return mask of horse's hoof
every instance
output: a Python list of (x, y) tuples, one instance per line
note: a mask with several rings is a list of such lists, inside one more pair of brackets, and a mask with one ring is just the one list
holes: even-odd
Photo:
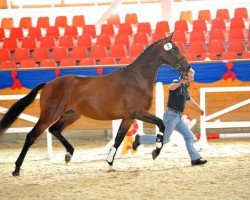
[(112, 165), (109, 165), (108, 173), (113, 172), (117, 171), (113, 168), (113, 166)]
[(68, 152), (67, 153), (66, 155), (65, 153), (65, 161), (67, 165), (68, 161), (69, 163), (72, 157), (72, 154)]
[(20, 174), (20, 172), (18, 171), (13, 171), (12, 174), (14, 176), (19, 176)]
[(155, 149), (154, 151), (153, 149), (152, 156), (153, 160), (155, 160), (158, 156), (160, 152), (160, 149)]

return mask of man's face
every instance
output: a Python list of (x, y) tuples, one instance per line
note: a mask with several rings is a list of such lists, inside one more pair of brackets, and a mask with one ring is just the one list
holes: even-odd
[(192, 82), (194, 81), (194, 73), (193, 72), (189, 72), (188, 75), (188, 79), (187, 77), (186, 84), (188, 85)]

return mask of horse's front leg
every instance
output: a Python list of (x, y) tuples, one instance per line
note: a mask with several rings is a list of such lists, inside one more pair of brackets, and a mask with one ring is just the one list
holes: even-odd
[(120, 125), (119, 129), (115, 138), (115, 142), (113, 146), (110, 150), (108, 156), (106, 160), (111, 168), (112, 168), (115, 155), (126, 134), (134, 120), (135, 119), (123, 119)]
[(163, 135), (165, 130), (165, 126), (162, 120), (154, 115), (149, 113), (146, 111), (141, 111), (136, 114), (135, 118), (142, 121), (154, 124), (158, 126), (160, 132), (156, 135), (156, 148), (153, 150), (152, 155), (153, 159), (157, 159), (156, 158), (160, 153), (161, 150), (163, 146)]

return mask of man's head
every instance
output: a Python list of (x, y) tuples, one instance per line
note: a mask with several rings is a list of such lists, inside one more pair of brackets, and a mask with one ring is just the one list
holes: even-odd
[(194, 76), (195, 72), (191, 67), (188, 72), (188, 76), (185, 77), (181, 80), (183, 81), (185, 85), (190, 85), (190, 83), (194, 81)]

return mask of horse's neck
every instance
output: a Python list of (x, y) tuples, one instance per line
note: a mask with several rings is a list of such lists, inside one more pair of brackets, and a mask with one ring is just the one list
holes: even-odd
[[(128, 67), (129, 70), (133, 72), (136, 76), (136, 78), (141, 87), (144, 87), (148, 89), (151, 85), (152, 89), (155, 82), (159, 68), (162, 63), (159, 59), (158, 56), (152, 56), (151, 57), (150, 52), (144, 52), (145, 55), (141, 55), (134, 63), (129, 66)], [(154, 53), (151, 54), (155, 54), (155, 51)]]

